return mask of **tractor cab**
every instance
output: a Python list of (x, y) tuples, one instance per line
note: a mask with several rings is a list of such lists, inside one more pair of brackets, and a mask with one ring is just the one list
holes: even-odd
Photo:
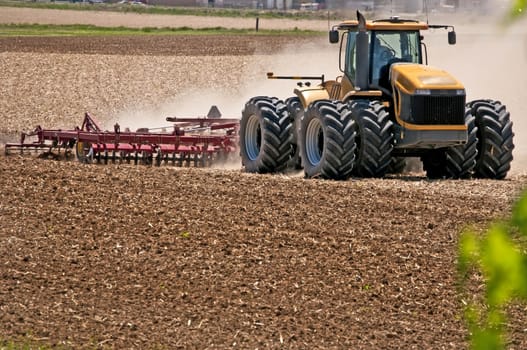
[(427, 23), (395, 17), (367, 22), (359, 12), (356, 20), (344, 22), (334, 27), (330, 34), (330, 42), (335, 43), (340, 41), (340, 69), (344, 74), (338, 79), (341, 86), (339, 99), (347, 103), (363, 100), (378, 101), (388, 108), (393, 126), (396, 152), (400, 147), (407, 154), (411, 151), (417, 153), (424, 149), (433, 149), (459, 146), (466, 142), (465, 107), (466, 98), (465, 89), (461, 82), (444, 70), (428, 66), (426, 56), (426, 48), (422, 41), (421, 30), (432, 28), (449, 29), (449, 44), (455, 44), (455, 33), (452, 26), (442, 25), (431, 25)]
[[(426, 48), (422, 42), (420, 31), (432, 28), (440, 28), (449, 29), (448, 36), (449, 44), (455, 44), (456, 36), (452, 26), (442, 25), (432, 25), (414, 20), (402, 19), (395, 16), (388, 19), (384, 19), (367, 22), (359, 12), (358, 19), (340, 23), (331, 30), (329, 39), (331, 43), (341, 43), (340, 70), (344, 73), (343, 80), (345, 89), (355, 95), (358, 91), (370, 91), (381, 92), (386, 99), (390, 99), (393, 94), (393, 83), (390, 69), (395, 64), (408, 64), (421, 65), (427, 63), (426, 54)], [(339, 32), (343, 32), (341, 41)]]
[[(367, 55), (368, 67), (367, 71), (368, 75), (368, 89), (377, 89), (381, 88), (384, 92), (391, 92), (391, 86), (389, 78), (389, 74), (390, 66), (395, 63), (413, 63), (422, 64), (422, 59), (420, 37), (419, 31), (415, 30), (396, 31), (390, 30), (380, 30), (368, 32), (368, 46)], [(357, 32), (349, 31), (347, 37), (345, 56), (344, 73), (354, 86), (358, 86), (355, 80), (359, 67), (357, 67), (356, 42), (356, 38)]]

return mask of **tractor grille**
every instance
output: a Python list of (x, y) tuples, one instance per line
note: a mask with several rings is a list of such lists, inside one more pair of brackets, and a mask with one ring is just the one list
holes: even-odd
[(465, 104), (465, 95), (453, 95), (448, 96), (440, 95), (427, 95), (423, 96), (419, 95), (415, 95), (411, 97), (412, 113), (412, 117), (415, 123), (420, 124), (430, 125), (434, 124), (443, 125), (457, 124), (458, 125), (464, 124)]

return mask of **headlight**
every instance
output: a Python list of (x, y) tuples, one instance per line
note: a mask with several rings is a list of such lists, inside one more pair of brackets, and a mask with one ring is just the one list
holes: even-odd
[(456, 95), (465, 95), (466, 93), (464, 89), (460, 89), (456, 90)]
[(415, 95), (431, 95), (431, 90), (429, 89), (416, 89), (415, 91)]

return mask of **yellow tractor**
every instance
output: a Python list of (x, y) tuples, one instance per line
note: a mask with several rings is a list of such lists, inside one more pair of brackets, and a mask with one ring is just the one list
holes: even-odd
[[(386, 173), (399, 172), (404, 168), (407, 157), (419, 157), (429, 178), (467, 178), (472, 177), (502, 179), (507, 175), (512, 160), (513, 140), (512, 122), (505, 106), (498, 101), (488, 100), (477, 100), (466, 103), (465, 86), (448, 72), (427, 65), (427, 53), (421, 32), (435, 27), (448, 30), (448, 44), (456, 44), (456, 35), (452, 25), (436, 25), (395, 17), (367, 22), (362, 14), (357, 11), (357, 19), (340, 23), (329, 32), (329, 42), (340, 43), (339, 68), (343, 74), (334, 80), (325, 81), (324, 76), (277, 76), (268, 72), (269, 79), (291, 79), (302, 80), (294, 91), (295, 96), (284, 100), (274, 97), (260, 96), (251, 98), (245, 105), (240, 123), (239, 140), (242, 163), (246, 172), (268, 173), (279, 172), (292, 168), (303, 169), (307, 178), (315, 177), (344, 180), (351, 176), (366, 177), (383, 177)], [(314, 80), (321, 80), (318, 84), (310, 84)]]

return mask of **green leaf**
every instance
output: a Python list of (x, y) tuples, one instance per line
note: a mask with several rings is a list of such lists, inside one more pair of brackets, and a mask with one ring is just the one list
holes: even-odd
[(473, 334), (473, 342), (471, 345), (471, 349), (476, 350), (500, 350), (505, 348), (503, 344), (500, 330), (489, 328), (477, 329)]
[(460, 276), (464, 279), (465, 278), (469, 268), (476, 263), (478, 259), (480, 249), (478, 240), (473, 232), (464, 232), (460, 237), (458, 257), (458, 272)]
[(514, 0), (512, 8), (510, 12), (510, 16), (511, 18), (515, 18), (524, 15), (527, 9), (527, 0)]
[(519, 294), (525, 283), (523, 280), (526, 275), (524, 262), (524, 258), (510, 237), (505, 225), (501, 224), (497, 224), (490, 228), (482, 243), (482, 268), (487, 280), (487, 301), (490, 306), (502, 306), (511, 300), (514, 296)]
[(465, 319), (467, 322), (472, 337), (471, 348), (473, 350), (494, 350), (503, 349), (502, 327), (503, 319), (501, 312), (498, 310), (492, 310), (485, 314), (486, 318), (482, 319), (481, 310), (470, 305), (465, 311)]
[[(466, 275), (471, 267), (476, 267), (482, 272), (486, 287), (484, 306), (468, 305), (465, 311), (465, 319), (471, 334), (471, 349), (478, 350), (485, 350), (504, 349), (504, 329), (506, 322), (504, 308), (511, 301), (527, 301), (527, 243), (527, 192), (526, 190), (514, 205), (511, 219), (506, 222), (493, 224), (485, 233), (481, 239), (471, 232), (461, 234), (459, 245), (458, 270), (463, 278), (461, 287), (466, 289), (469, 284)], [(523, 236), (514, 235), (519, 231)]]

